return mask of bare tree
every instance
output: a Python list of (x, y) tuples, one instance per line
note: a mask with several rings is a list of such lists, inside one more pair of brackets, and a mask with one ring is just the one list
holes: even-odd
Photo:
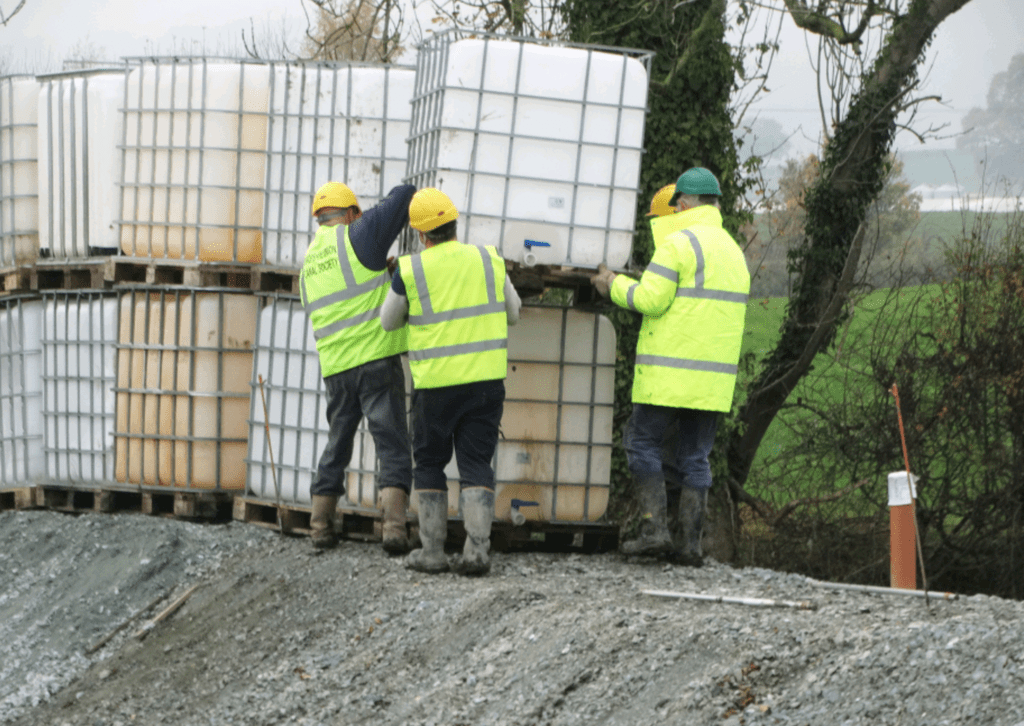
[(303, 6), (307, 17), (307, 30), (302, 52), (304, 58), (328, 60), (350, 60), (372, 62), (393, 62), (404, 50), (405, 9), (401, 0), (308, 0), (313, 7)]
[(561, 36), (565, 30), (561, 12), (562, 2), (553, 0), (431, 0), (435, 14), (432, 23), (476, 29), (486, 32), (502, 32), (514, 35), (549, 39)]
[(1, 4), (0, 7), (0, 26), (6, 26), (14, 16), (18, 14), (25, 6), (27, 0), (19, 0), (12, 10), (6, 12)]

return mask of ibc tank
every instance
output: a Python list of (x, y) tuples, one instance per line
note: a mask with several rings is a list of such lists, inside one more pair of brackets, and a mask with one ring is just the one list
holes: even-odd
[(44, 389), (43, 412), (45, 431), (46, 476), (49, 482), (93, 486), (114, 482), (114, 433), (117, 329), (118, 310), (115, 293), (94, 291), (44, 293), (42, 340)]
[(496, 244), (503, 258), (529, 265), (542, 264), (594, 267), (603, 262), (614, 268), (624, 267), (630, 257), (646, 108), (650, 52), (588, 46), (553, 45), (483, 36), (461, 39), (457, 30), (431, 37), (419, 49), (407, 172), (407, 178), (419, 187), (436, 186), (447, 192), (460, 211), (460, 233), (468, 243)]
[(264, 63), (199, 58), (130, 59), (124, 98), (119, 101), (124, 107), (124, 159), (121, 198), (120, 248), (129, 256), (249, 263), (261, 262), (267, 144), (269, 73)]
[(121, 293), (119, 304), (118, 356), (115, 437), (115, 474), (117, 481), (141, 485), (234, 490), (244, 489), (252, 350), (256, 326), (257, 304), (255, 296), (208, 288), (199, 290), (180, 288), (157, 291), (147, 288), (132, 288)]
[[(527, 519), (543, 521), (596, 521), (607, 508), (611, 464), (615, 339), (611, 323), (602, 316), (561, 308), (523, 307), (521, 322), (509, 329), (509, 365), (502, 430), (495, 461), (497, 485), (496, 514), (499, 519), (510, 519), (512, 498), (538, 503), (521, 510)], [(275, 295), (261, 312), (257, 340), (250, 431), (248, 491), (256, 497), (277, 500), (266, 442), (263, 411), (255, 375), (264, 375), (272, 445), (281, 501), (308, 504), (310, 484), (328, 433), (325, 411), (326, 399), (311, 331), (297, 300)], [(374, 444), (364, 420), (360, 423), (346, 477), (347, 506), (366, 511), (376, 510), (375, 474), (377, 466)], [(454, 462), (448, 467), (450, 515), (458, 515), (458, 472)], [(406, 390), (412, 389), (406, 365)]]
[(41, 255), (59, 258), (78, 258), (96, 254), (113, 254), (118, 248), (118, 229), (117, 186), (120, 176), (122, 128), (121, 106), (124, 96), (124, 71), (111, 69), (38, 76), (40, 84), (38, 99), (38, 144), (39, 246)]
[(20, 486), (33, 485), (40, 480), (45, 470), (43, 451), (43, 421), (41, 412), (43, 371), (40, 332), (42, 328), (42, 302), (37, 298), (25, 296), (0, 297), (0, 486)]
[(310, 213), (313, 194), (322, 183), (333, 180), (344, 182), (352, 189), (364, 210), (374, 205), (404, 179), (411, 103), (415, 70), (409, 67), (347, 63), (273, 63), (270, 72), (270, 133), (268, 155), (265, 262), (275, 265), (299, 267), (317, 226)]
[[(310, 489), (317, 465), (329, 433), (326, 417), (326, 395), (311, 327), (298, 299), (287, 295), (266, 295), (258, 320), (249, 421), (248, 490), (253, 496), (267, 500), (303, 504), (311, 503)], [(349, 508), (374, 510), (374, 476), (376, 460), (370, 435), (363, 420), (356, 435), (354, 450), (345, 483), (348, 492), (365, 491), (370, 504), (362, 507), (357, 496), (342, 504)], [(264, 394), (267, 405), (266, 417), (260, 397), (258, 378), (261, 374), (264, 379)], [(271, 466), (271, 457), (276, 467), (277, 486)], [(270, 431), (269, 448), (266, 433), (267, 423)]]
[(35, 261), (39, 254), (38, 217), (37, 131), (39, 82), (32, 76), (0, 78), (0, 267), (6, 267)]

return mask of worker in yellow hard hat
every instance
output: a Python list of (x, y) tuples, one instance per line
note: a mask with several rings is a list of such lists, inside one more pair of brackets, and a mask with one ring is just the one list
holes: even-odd
[(496, 448), (505, 395), (504, 382), (507, 372), (507, 326), (518, 322), (521, 302), (505, 271), (505, 263), (493, 246), (481, 247), (457, 241), (458, 211), (450, 198), (438, 189), (428, 188), (417, 191), (409, 204), (409, 220), (425, 249), (418, 254), (401, 257), (381, 312), (381, 324), (386, 331), (408, 330), (410, 368), (414, 386), (412, 397), (412, 432), (421, 547), (407, 557), (407, 567), (432, 574), (450, 569), (443, 548), (447, 532), (448, 491), (445, 469), (454, 451), (461, 480), (460, 504), (467, 536), (461, 557), (452, 565), (459, 574), (480, 575), (490, 571), (489, 541), (494, 509), (494, 472), (490, 464)]
[(363, 213), (353, 190), (339, 181), (323, 183), (314, 196), (311, 212), (320, 225), (305, 256), (300, 277), (301, 299), (312, 326), (327, 395), (328, 438), (312, 484), (311, 530), (313, 545), (319, 548), (336, 545), (334, 522), (338, 499), (344, 492), (345, 470), (352, 456), (354, 437), (360, 420), (365, 416), (381, 465), (378, 483), (383, 519), (383, 546), (390, 553), (408, 552), (406, 516), (411, 479), (410, 444), (406, 420), (404, 375), (399, 356), (407, 350), (407, 331), (385, 332), (377, 320), (390, 280), (388, 251), (408, 221), (408, 208), (416, 187), (409, 185), (396, 186), (382, 202)]
[[(656, 250), (640, 281), (601, 268), (592, 280), (599, 293), (610, 297), (615, 304), (643, 314), (636, 354), (632, 394), (633, 410), (622, 438), (642, 513), (639, 537), (622, 543), (621, 552), (630, 555), (665, 555), (690, 566), (700, 566), (703, 560), (700, 539), (708, 490), (713, 482), (708, 460), (720, 415), (730, 410), (736, 381), (750, 280), (744, 253), (723, 226), (720, 208), (721, 188), (713, 172), (703, 167), (692, 167), (679, 176), (669, 201), (678, 212), (652, 219)], [(677, 428), (674, 462), (683, 479), (677, 514), (687, 533), (679, 548), (673, 543), (667, 520), (668, 501), (663, 448), (671, 426)]]

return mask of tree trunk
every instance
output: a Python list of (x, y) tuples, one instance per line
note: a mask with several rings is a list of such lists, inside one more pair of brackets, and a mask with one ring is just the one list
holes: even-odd
[(874, 64), (824, 152), (820, 179), (807, 192), (806, 242), (793, 259), (797, 274), (781, 337), (750, 392), (728, 441), (730, 484), (735, 500), (750, 500), (743, 487), (765, 432), (800, 379), (810, 370), (814, 355), (831, 345), (860, 255), (860, 228), (869, 207), (882, 188), (886, 171), (885, 159), (896, 132), (895, 122), (905, 97), (916, 82), (921, 55), (939, 24), (970, 0), (913, 0), (904, 15), (895, 21)]

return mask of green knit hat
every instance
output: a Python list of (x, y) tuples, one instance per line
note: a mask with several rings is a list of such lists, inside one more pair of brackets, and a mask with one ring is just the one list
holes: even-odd
[(678, 179), (676, 185), (676, 190), (669, 204), (675, 205), (679, 196), (684, 194), (693, 196), (708, 195), (721, 196), (722, 193), (717, 179), (711, 171), (702, 167), (693, 167), (684, 172)]

